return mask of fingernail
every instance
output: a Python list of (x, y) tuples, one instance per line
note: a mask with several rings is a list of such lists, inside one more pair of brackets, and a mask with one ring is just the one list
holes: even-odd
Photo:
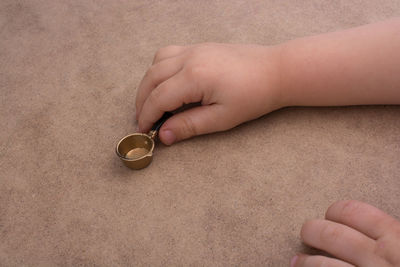
[(176, 137), (174, 133), (170, 130), (164, 130), (163, 133), (163, 140), (166, 145), (171, 145), (176, 141)]
[(290, 265), (290, 267), (294, 267), (298, 258), (298, 255), (294, 256), (291, 260)]

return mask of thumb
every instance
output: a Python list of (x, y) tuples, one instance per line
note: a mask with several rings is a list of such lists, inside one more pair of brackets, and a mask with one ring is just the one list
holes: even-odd
[(225, 130), (224, 126), (225, 126), (222, 114), (222, 106), (215, 104), (210, 105), (199, 106), (174, 115), (164, 123), (159, 132), (159, 137), (162, 142), (167, 145), (171, 145), (176, 142), (195, 136), (213, 132)]

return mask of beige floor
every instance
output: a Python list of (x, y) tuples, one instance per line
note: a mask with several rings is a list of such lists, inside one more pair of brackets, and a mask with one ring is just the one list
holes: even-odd
[(55, 1), (51, 0), (33, 1), (2, 0), (0, 4), (0, 220), (0, 266), (96, 265), (101, 266), (152, 265), (218, 265), (285, 266), (296, 252), (305, 250), (299, 239), (299, 230), (305, 219), (323, 216), (327, 207), (336, 200), (355, 199), (369, 202), (400, 218), (400, 106), (333, 108), (286, 108), (226, 132), (196, 138), (168, 147), (158, 144), (153, 164), (145, 170), (133, 172), (123, 167), (114, 153), (114, 146), (120, 137), (135, 130), (134, 109), (136, 87), (157, 49), (170, 44), (186, 44), (209, 41), (216, 42), (274, 44), (298, 37), (346, 28), (400, 15), (399, 0), (373, 1), (256, 1), (223, 0), (219, 1)]

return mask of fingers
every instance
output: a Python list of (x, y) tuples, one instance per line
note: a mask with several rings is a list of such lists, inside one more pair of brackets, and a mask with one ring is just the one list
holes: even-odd
[(143, 105), (145, 101), (154, 88), (156, 88), (159, 84), (168, 79), (177, 73), (182, 69), (182, 63), (183, 59), (179, 57), (173, 57), (160, 62), (150, 67), (143, 78), (138, 88), (136, 99), (136, 118), (138, 119)]
[[(400, 233), (399, 223), (392, 217), (372, 206), (358, 201), (350, 200), (352, 201), (340, 201), (333, 204), (326, 212), (326, 220), (314, 220), (306, 222), (303, 226), (301, 232), (301, 236), (304, 242), (311, 246), (325, 251), (335, 256), (340, 260), (333, 266), (342, 266), (341, 260), (359, 266), (393, 266), (388, 263), (396, 263), (398, 254), (396, 241), (392, 243), (395, 233)], [(331, 259), (327, 260), (325, 257), (317, 256), (300, 255), (292, 259), (291, 266), (331, 266), (333, 263)]]
[[(311, 220), (304, 224), (301, 230), (301, 237), (305, 244), (325, 251), (347, 262), (360, 266), (368, 266), (377, 260), (374, 255), (375, 241), (371, 239), (359, 232), (347, 226), (326, 220)], [(363, 257), (359, 258), (361, 254)]]
[(143, 132), (147, 132), (151, 128), (152, 124), (160, 118), (165, 111), (172, 111), (180, 107), (184, 104), (197, 102), (201, 102), (204, 96), (202, 91), (198, 88), (197, 82), (193, 79), (191, 79), (182, 71), (169, 79), (161, 83), (149, 94), (144, 103), (140, 112), (139, 123), (139, 129)]
[(164, 124), (160, 130), (159, 136), (161, 141), (166, 145), (170, 145), (176, 142), (198, 135), (224, 130), (227, 125), (221, 122), (223, 117), (223, 106), (216, 104), (196, 107), (174, 115)]
[(181, 70), (183, 62), (183, 59), (179, 55), (188, 48), (187, 47), (181, 46), (168, 46), (162, 48), (158, 50), (154, 57), (152, 65), (148, 70), (139, 85), (136, 98), (136, 120), (139, 117), (141, 110), (143, 104), (145, 100), (150, 93), (157, 85), (166, 80)]
[(188, 48), (184, 46), (180, 46), (172, 45), (171, 46), (167, 46), (162, 48), (157, 51), (153, 59), (153, 65), (159, 62), (168, 58), (174, 57), (180, 54), (186, 50)]
[(344, 224), (361, 232), (374, 239), (378, 239), (379, 237), (383, 236), (385, 232), (390, 231), (392, 227), (390, 226), (394, 225), (395, 219), (388, 215), (382, 211), (368, 204), (353, 200), (348, 201), (340, 201), (335, 203), (329, 207), (326, 213), (326, 219), (339, 223)]
[(355, 266), (346, 262), (336, 259), (323, 256), (313, 256), (301, 254), (296, 256), (291, 260), (291, 264), (290, 267), (313, 267), (317, 266), (332, 267), (350, 267)]

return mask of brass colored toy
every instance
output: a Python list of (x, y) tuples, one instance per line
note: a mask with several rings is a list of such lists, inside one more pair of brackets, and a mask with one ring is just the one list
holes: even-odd
[(153, 155), (153, 151), (155, 146), (155, 139), (157, 135), (159, 130), (164, 122), (174, 114), (166, 112), (154, 125), (148, 134), (140, 133), (134, 133), (126, 136), (121, 139), (118, 143), (116, 147), (116, 154), (122, 161), (126, 166), (132, 169), (141, 169), (147, 167), (151, 163)]

